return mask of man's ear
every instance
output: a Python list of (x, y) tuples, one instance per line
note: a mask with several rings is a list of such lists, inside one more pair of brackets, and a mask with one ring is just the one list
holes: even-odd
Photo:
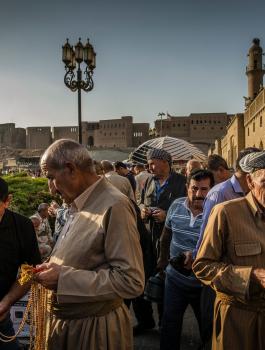
[(247, 174), (246, 176), (246, 180), (249, 188), (251, 191), (254, 187), (254, 186), (252, 178), (250, 174)]
[(5, 202), (4, 203), (5, 208), (8, 208), (13, 198), (13, 195), (11, 194), (9, 194)]
[(76, 167), (73, 163), (69, 162), (65, 164), (65, 172), (66, 170), (69, 174), (70, 175), (71, 175), (75, 174), (76, 170)]

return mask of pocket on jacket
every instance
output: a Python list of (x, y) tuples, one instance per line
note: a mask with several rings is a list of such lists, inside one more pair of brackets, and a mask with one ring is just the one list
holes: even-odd
[(257, 242), (249, 241), (245, 241), (243, 242), (235, 242), (235, 252), (237, 256), (249, 256), (261, 254), (261, 246), (260, 242), (256, 241)]

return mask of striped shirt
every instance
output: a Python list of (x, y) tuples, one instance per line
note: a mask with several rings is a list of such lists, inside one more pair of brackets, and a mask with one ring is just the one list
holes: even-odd
[[(201, 213), (194, 217), (188, 206), (188, 197), (181, 197), (183, 198), (176, 199), (171, 205), (168, 211), (166, 219), (165, 226), (172, 231), (172, 239), (170, 245), (170, 258), (178, 256), (180, 253), (194, 250), (196, 246), (199, 237), (200, 229), (202, 222), (202, 213)], [(190, 279), (194, 280), (195, 278), (193, 274), (188, 277), (182, 275), (173, 269), (173, 267), (169, 264), (167, 268), (167, 272), (172, 275), (178, 279), (184, 280)]]

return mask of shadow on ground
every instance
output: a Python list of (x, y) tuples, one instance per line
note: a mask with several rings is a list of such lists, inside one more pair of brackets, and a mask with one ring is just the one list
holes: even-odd
[[(197, 322), (195, 318), (191, 308), (188, 308), (185, 314), (184, 319), (182, 333), (181, 346), (181, 350), (196, 350), (199, 346), (200, 342), (199, 337), (199, 332)], [(142, 335), (134, 338), (134, 350), (159, 350), (159, 337), (160, 337), (158, 329), (148, 331)], [(157, 322), (157, 314), (155, 311), (155, 317)], [(153, 310), (156, 310), (155, 306)]]

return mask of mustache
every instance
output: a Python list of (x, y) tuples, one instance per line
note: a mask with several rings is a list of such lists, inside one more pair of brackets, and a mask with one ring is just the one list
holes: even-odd
[(199, 200), (200, 200), (204, 201), (205, 197), (198, 197), (194, 196), (193, 198), (192, 196), (192, 201)]

